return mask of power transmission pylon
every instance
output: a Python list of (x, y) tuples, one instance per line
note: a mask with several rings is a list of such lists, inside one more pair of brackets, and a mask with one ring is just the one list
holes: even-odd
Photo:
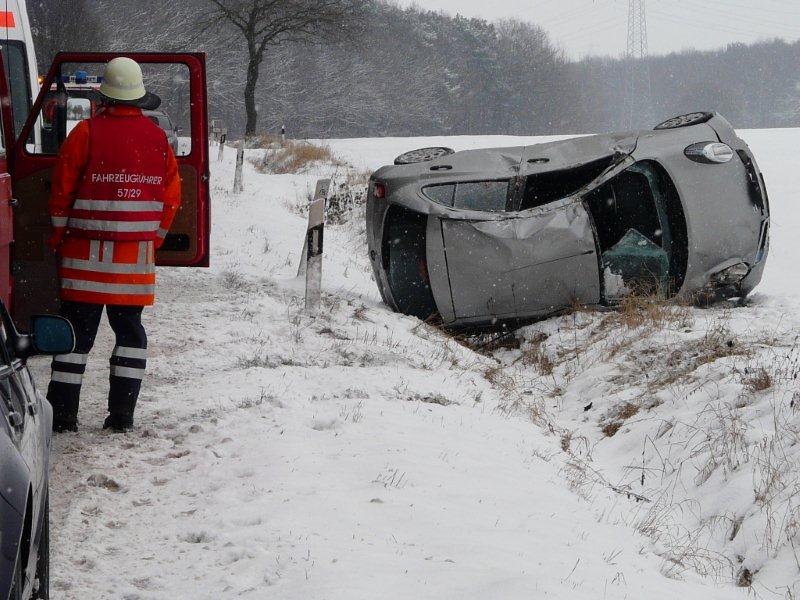
[(648, 55), (647, 25), (645, 8), (647, 0), (629, 0), (627, 48), (626, 55), (626, 63), (629, 70), (627, 79), (625, 105), (625, 119), (629, 128), (633, 128), (650, 124), (653, 118), (653, 114), (651, 83)]

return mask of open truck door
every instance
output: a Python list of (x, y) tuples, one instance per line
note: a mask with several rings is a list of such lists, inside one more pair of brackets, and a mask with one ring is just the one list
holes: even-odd
[[(24, 128), (9, 153), (15, 202), (14, 221), (15, 239), (12, 250), (13, 314), (17, 323), (26, 323), (30, 315), (57, 312), (58, 306), (57, 258), (45, 245), (51, 231), (48, 205), (52, 173), (59, 147), (78, 121), (92, 116), (86, 97), (91, 94), (92, 81), (99, 88), (104, 65), (113, 58), (125, 56), (137, 61), (142, 67), (146, 89), (163, 99), (159, 110), (168, 114), (179, 129), (177, 160), (182, 184), (181, 206), (163, 245), (156, 255), (156, 264), (160, 266), (204, 267), (209, 265), (209, 176), (205, 53), (59, 53), (55, 58)], [(3, 104), (4, 122), (9, 118), (4, 114), (11, 109)]]
[[(12, 208), (14, 203), (9, 169), (8, 150), (6, 140), (12, 138), (14, 129), (13, 116), (10, 111), (3, 111), (0, 120), (0, 179), (0, 299), (5, 306), (10, 306), (11, 296), (11, 278), (10, 265), (11, 245), (13, 241), (13, 215)], [(4, 106), (10, 104), (10, 93), (8, 85), (8, 78), (1, 75), (6, 73), (3, 53), (0, 51), (0, 105)]]

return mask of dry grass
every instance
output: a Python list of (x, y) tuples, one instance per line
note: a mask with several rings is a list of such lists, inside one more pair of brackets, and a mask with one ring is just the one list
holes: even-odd
[(762, 366), (755, 369), (745, 369), (742, 375), (742, 383), (744, 387), (748, 392), (753, 393), (764, 391), (771, 388), (773, 385), (773, 380), (771, 375), (764, 366)]
[(260, 173), (285, 174), (298, 173), (306, 170), (315, 163), (342, 164), (333, 154), (328, 146), (320, 146), (304, 142), (288, 142), (282, 148), (275, 150), (267, 150), (261, 160), (255, 161), (254, 166)]
[(553, 373), (555, 366), (552, 360), (547, 353), (543, 341), (539, 341), (537, 344), (535, 339), (533, 344), (523, 350), (520, 361), (526, 366), (534, 367), (541, 376), (549, 376)]
[(506, 373), (501, 365), (497, 364), (486, 368), (483, 373), (484, 378), (495, 388), (507, 394), (514, 392), (516, 387), (516, 383), (514, 379)]
[(656, 329), (685, 327), (691, 324), (693, 319), (690, 305), (674, 300), (667, 300), (657, 295), (637, 295), (633, 294), (622, 298), (617, 306), (617, 310), (603, 319), (600, 325), (613, 328), (622, 326), (632, 329), (646, 326)]
[(513, 350), (520, 349), (523, 340), (516, 336), (514, 332), (467, 333), (450, 330), (438, 324), (434, 324), (439, 332), (446, 338), (480, 355), (492, 358), (495, 351), (503, 349)]
[(261, 133), (246, 138), (246, 147), (249, 149), (273, 149), (282, 147), (283, 145), (282, 137), (280, 135)]
[(626, 402), (621, 405), (615, 407), (608, 417), (606, 422), (601, 426), (601, 430), (606, 437), (613, 437), (623, 425), (625, 421), (631, 418), (637, 414), (642, 407), (638, 404)]

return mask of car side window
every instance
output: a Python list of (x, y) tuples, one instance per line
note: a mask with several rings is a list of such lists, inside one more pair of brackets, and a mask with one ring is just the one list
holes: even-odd
[(507, 210), (508, 200), (509, 180), (503, 181), (487, 181), (457, 184), (454, 203), (454, 208), (491, 212), (502, 212)]
[[(10, 327), (6, 321), (7, 315), (5, 309), (0, 305), (0, 339), (2, 343), (0, 350), (0, 398), (5, 408), (4, 412), (10, 424), (14, 427), (20, 427), (24, 423), (25, 413), (25, 392), (16, 379), (11, 362), (14, 356), (7, 327)], [(12, 422), (10, 413), (16, 413), (16, 420)]]
[(5, 379), (9, 385), (10, 395), (10, 402), (9, 407), (12, 412), (16, 413), (16, 417), (14, 417), (13, 425), (20, 428), (24, 427), (26, 416), (26, 410), (28, 403), (27, 392), (19, 378), (19, 370)]
[(597, 178), (608, 168), (613, 164), (614, 157), (612, 156), (584, 164), (578, 167), (564, 170), (550, 171), (530, 175), (526, 178), (524, 190), (521, 201), (520, 210), (526, 210), (543, 206), (568, 197), (574, 194)]
[(455, 189), (455, 185), (451, 184), (447, 184), (445, 185), (436, 185), (423, 188), (423, 194), (430, 199), (438, 203), (449, 207), (453, 207)]
[(662, 199), (654, 194), (653, 181), (648, 176), (649, 172), (646, 165), (637, 164), (615, 177), (586, 196), (587, 205), (595, 221), (601, 249), (608, 249), (618, 242), (631, 229), (635, 229), (659, 247), (663, 245), (664, 230), (669, 228), (668, 222), (662, 222), (657, 200)]
[(19, 412), (22, 405), (18, 401), (19, 399), (17, 394), (12, 394), (12, 371), (7, 367), (0, 370), (0, 399), (2, 402), (4, 409), (4, 413)]
[(5, 365), (10, 365), (10, 364), (14, 357), (14, 349), (7, 331), (7, 325), (4, 319), (0, 318), (0, 344), (2, 344), (2, 349), (0, 352), (0, 366)]
[(488, 212), (502, 212), (510, 210), (509, 205), (510, 201), (509, 194), (509, 179), (499, 181), (462, 182), (455, 184), (432, 185), (424, 187), (422, 191), (427, 198), (442, 205), (459, 209)]

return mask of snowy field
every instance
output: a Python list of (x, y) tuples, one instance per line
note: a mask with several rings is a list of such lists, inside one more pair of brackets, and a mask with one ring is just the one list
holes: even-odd
[[(305, 227), (303, 208), (318, 176), (342, 175), (343, 167), (323, 167), (303, 175), (261, 175), (246, 163), (244, 194), (232, 195), (234, 151), (212, 166), (213, 250), (211, 269), (160, 269), (157, 306), (145, 312), (151, 354), (134, 432), (120, 436), (102, 432), (112, 336), (106, 323), (90, 359), (80, 416), (81, 432), (56, 437), (51, 480), (53, 597), (61, 599), (469, 599), (674, 599), (795, 598), (800, 596), (800, 560), (794, 550), (800, 525), (800, 424), (794, 392), (799, 365), (795, 347), (800, 314), (799, 239), (800, 130), (743, 131), (764, 171), (772, 201), (772, 245), (764, 280), (746, 307), (661, 309), (653, 319), (630, 323), (614, 314), (581, 313), (528, 326), (508, 348), (477, 352), (440, 331), (386, 310), (371, 279), (360, 215), (326, 230), (323, 313), (314, 319), (302, 313), (301, 283), (295, 278)], [(541, 138), (461, 137), (429, 139), (337, 140), (328, 142), (334, 154), (360, 170), (377, 169), (402, 151), (435, 143), (460, 149), (527, 143)], [(33, 364), (41, 389), (47, 385), (47, 362)], [(762, 371), (771, 379), (766, 389), (753, 381)]]

